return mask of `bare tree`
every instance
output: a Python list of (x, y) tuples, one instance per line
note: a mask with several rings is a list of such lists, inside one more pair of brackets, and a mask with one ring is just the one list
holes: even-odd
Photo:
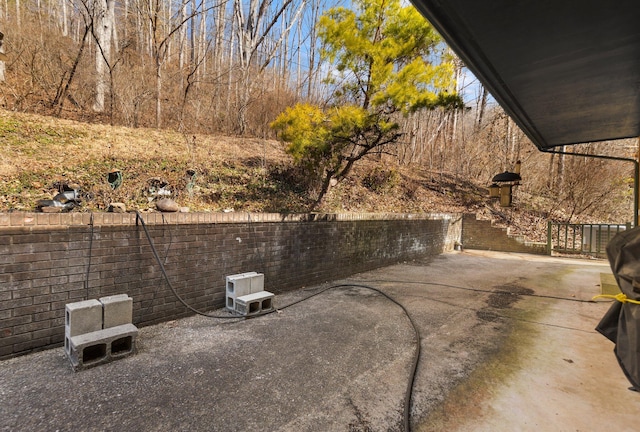
[(85, 24), (85, 30), (76, 56), (71, 69), (68, 75), (63, 75), (64, 80), (60, 82), (56, 95), (52, 103), (52, 108), (56, 109), (56, 115), (60, 116), (63, 108), (64, 102), (68, 95), (69, 89), (75, 77), (77, 69), (83, 54), (86, 45), (87, 37), (90, 31), (90, 25)]
[[(246, 114), (250, 101), (253, 81), (256, 75), (260, 75), (272, 61), (281, 45), (299, 18), (306, 4), (306, 0), (302, 0), (296, 5), (293, 0), (285, 0), (279, 4), (271, 0), (250, 0), (246, 8), (241, 0), (234, 0), (234, 10), (236, 22), (236, 36), (240, 65), (240, 79), (238, 109), (238, 128), (241, 135), (246, 132), (247, 125)], [(295, 12), (288, 26), (278, 35), (274, 38), (275, 42), (268, 48), (264, 42), (270, 35), (275, 26), (282, 18), (284, 13), (290, 7), (295, 7)], [(265, 51), (260, 52), (263, 47)]]
[(155, 125), (158, 129), (162, 124), (162, 69), (169, 52), (171, 39), (177, 34), (187, 22), (205, 11), (194, 9), (188, 15), (183, 17), (179, 11), (181, 19), (174, 23), (167, 19), (165, 15), (167, 13), (161, 0), (150, 0), (142, 6), (141, 14), (149, 24), (151, 44), (151, 50), (155, 73)]

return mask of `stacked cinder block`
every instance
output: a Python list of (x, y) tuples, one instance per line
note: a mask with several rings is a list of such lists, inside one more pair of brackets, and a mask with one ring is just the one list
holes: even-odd
[(138, 331), (137, 327), (132, 324), (132, 299), (125, 294), (121, 294), (101, 298), (66, 304), (65, 313), (65, 351), (75, 371), (94, 366), (127, 356), (135, 351), (135, 343)]
[(226, 277), (226, 308), (233, 312), (245, 316), (256, 315), (274, 310), (274, 294), (264, 290), (264, 275), (256, 272), (248, 272), (239, 274), (231, 275)]
[[(235, 312), (235, 306), (237, 297), (243, 296), (251, 293), (251, 279), (259, 274), (256, 272), (247, 272), (243, 273), (226, 276), (226, 308)], [(257, 278), (256, 280), (256, 287), (259, 282)]]

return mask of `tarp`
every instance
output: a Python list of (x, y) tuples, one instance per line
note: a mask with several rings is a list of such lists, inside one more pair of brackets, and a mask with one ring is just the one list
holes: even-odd
[(601, 320), (596, 329), (615, 344), (614, 352), (623, 371), (635, 390), (640, 392), (640, 226), (630, 230), (619, 233), (611, 240), (607, 247), (607, 254), (611, 268), (622, 293), (616, 300)]

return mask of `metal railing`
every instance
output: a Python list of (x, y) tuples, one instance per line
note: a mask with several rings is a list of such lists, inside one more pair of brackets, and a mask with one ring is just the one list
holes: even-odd
[(577, 254), (588, 255), (602, 258), (606, 257), (606, 247), (609, 242), (617, 233), (631, 228), (631, 223), (621, 224), (577, 224), (548, 222), (548, 227), (547, 246), (549, 255), (554, 252), (569, 254)]

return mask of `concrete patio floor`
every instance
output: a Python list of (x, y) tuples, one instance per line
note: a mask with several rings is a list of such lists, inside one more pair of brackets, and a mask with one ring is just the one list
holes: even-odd
[[(140, 329), (137, 354), (96, 368), (73, 372), (61, 347), (0, 362), (0, 431), (80, 431), (400, 431), (403, 427), (403, 402), (416, 345), (414, 332), (402, 309), (377, 292), (359, 287), (335, 288), (273, 314), (246, 320), (219, 320), (197, 316)], [(640, 394), (626, 390), (629, 386), (613, 355), (613, 345), (593, 330), (610, 303), (579, 302), (600, 293), (600, 273), (611, 272), (604, 261), (575, 260), (514, 254), (473, 251), (440, 255), (427, 261), (406, 263), (367, 272), (332, 284), (351, 283), (376, 287), (406, 307), (420, 331), (422, 349), (412, 393), (411, 430), (510, 431), (637, 430)], [(277, 308), (315, 293), (329, 284), (276, 295)]]

